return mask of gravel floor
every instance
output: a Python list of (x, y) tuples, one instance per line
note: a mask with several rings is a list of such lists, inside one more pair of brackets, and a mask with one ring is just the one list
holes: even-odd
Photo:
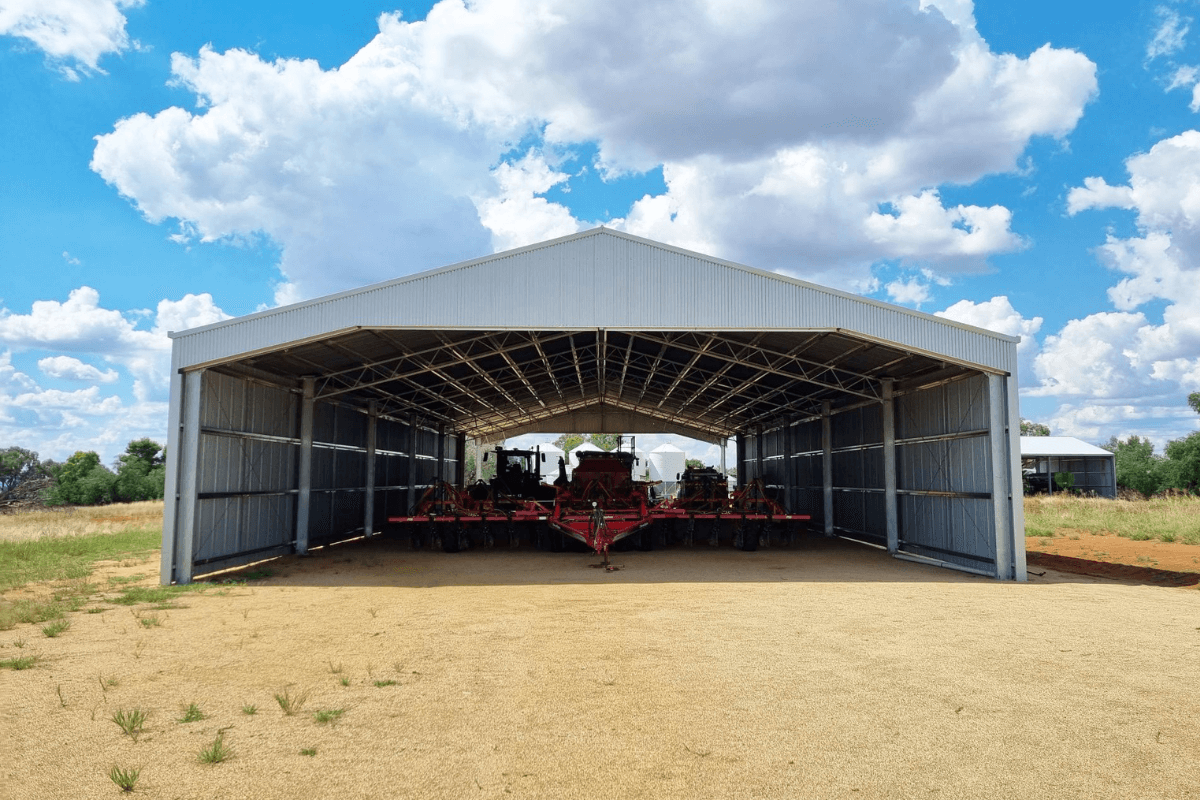
[[(141, 766), (137, 795), (152, 798), (602, 798), (913, 797), (1185, 798), (1200, 784), (1200, 592), (1047, 573), (1021, 586), (893, 560), (876, 550), (821, 539), (798, 548), (746, 552), (700, 548), (621, 554), (619, 573), (591, 569), (589, 555), (500, 550), (452, 555), (418, 552), (382, 537), (272, 564), (272, 578), (182, 596), (174, 610), (103, 606), (105, 612), (71, 614), (72, 628), (53, 640), (31, 625), (0, 633), (0, 660), (33, 653), (42, 659), (32, 670), (0, 669), (0, 798), (117, 797), (110, 766)], [(148, 709), (146, 731), (135, 743), (110, 720), (115, 711)], [(234, 753), (229, 762), (201, 765), (197, 754), (221, 732)], [(286, 717), (273, 697), (284, 690), (308, 695), (300, 712)], [(207, 715), (199, 722), (177, 722), (189, 702)], [(313, 713), (340, 709), (341, 717), (322, 726)]]

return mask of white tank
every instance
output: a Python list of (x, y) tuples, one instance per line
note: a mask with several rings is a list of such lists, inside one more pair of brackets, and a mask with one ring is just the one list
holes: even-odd
[(678, 480), (678, 476), (684, 471), (686, 463), (686, 452), (671, 444), (666, 443), (657, 447), (651, 452), (649, 457), (652, 465), (652, 472), (658, 472), (658, 480), (662, 480), (666, 484), (673, 484)]
[(571, 456), (570, 465), (572, 469), (579, 464), (578, 454), (582, 452), (605, 452), (602, 448), (590, 442), (585, 442), (570, 450)]

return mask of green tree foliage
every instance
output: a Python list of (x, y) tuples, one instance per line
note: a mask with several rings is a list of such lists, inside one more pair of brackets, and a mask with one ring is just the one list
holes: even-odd
[(1200, 413), (1200, 392), (1195, 392), (1188, 395), (1187, 401), (1189, 406), (1198, 413)]
[(693, 468), (702, 468), (705, 466), (703, 462), (698, 459), (689, 458), (685, 460), (685, 466)]
[(0, 451), (0, 501), (27, 481), (43, 477), (47, 474), (43, 464), (39, 461), (37, 453), (20, 447), (11, 447)]
[(95, 505), (111, 503), (116, 497), (117, 476), (101, 464), (99, 456), (95, 451), (78, 451), (54, 469), (55, 484), (47, 496), (47, 502), (52, 505)]
[(114, 499), (124, 502), (159, 499), (164, 497), (165, 477), (164, 448), (147, 437), (129, 442), (125, 453), (118, 457), (116, 489)]
[(164, 451), (161, 445), (146, 438), (130, 441), (125, 453), (118, 457), (116, 473), (101, 464), (99, 455), (93, 451), (78, 451), (62, 464), (47, 464), (50, 472), (55, 478), (55, 486), (47, 493), (46, 502), (52, 505), (96, 505), (119, 502), (159, 499), (164, 497), (165, 475)]
[(1200, 431), (1181, 439), (1170, 442), (1166, 447), (1165, 484), (1171, 487), (1185, 490), (1195, 494), (1200, 486)]
[(1049, 426), (1021, 418), (1020, 423), (1020, 435), (1025, 436), (1050, 436), (1050, 431)]
[(611, 451), (615, 449), (621, 436), (617, 434), (562, 434), (552, 444), (568, 453), (583, 443), (588, 442), (606, 451)]

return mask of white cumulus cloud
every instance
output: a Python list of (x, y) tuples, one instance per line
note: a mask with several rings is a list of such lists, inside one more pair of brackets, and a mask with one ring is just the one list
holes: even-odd
[(950, 272), (980, 269), (989, 255), (1021, 248), (1008, 208), (942, 204), (937, 186), (1015, 170), (1031, 136), (1068, 136), (1096, 91), (1095, 65), (1079, 52), (1044, 46), (1025, 58), (992, 52), (975, 30), (969, 1), (819, 0), (804, 3), (716, 0), (619, 0), (602, 6), (567, 0), (441, 0), (422, 21), (408, 23), (394, 13), (379, 17), (379, 33), (341, 67), (323, 70), (315, 61), (265, 60), (240, 50), (173, 57), (174, 82), (194, 93), (198, 107), (134, 114), (97, 139), (92, 167), (154, 222), (174, 221), (180, 240), (245, 240), (267, 235), (282, 248), (279, 301), (301, 299), (576, 230), (585, 223), (540, 195), (562, 181), (553, 156), (585, 143), (598, 145), (600, 172), (611, 176), (661, 167), (667, 190), (641, 199), (621, 219), (589, 220), (724, 257), (846, 286), (869, 280), (873, 262), (898, 258)]
[(0, 0), (0, 34), (25, 39), (45, 53), (49, 61), (69, 79), (76, 80), (82, 74), (101, 72), (99, 61), (106, 54), (122, 52), (138, 45), (127, 34), (124, 10), (144, 5), (145, 0)]
[(113, 383), (119, 379), (119, 375), (115, 370), (109, 369), (102, 371), (96, 367), (69, 356), (53, 356), (40, 359), (37, 363), (42, 373), (50, 377), (93, 383)]

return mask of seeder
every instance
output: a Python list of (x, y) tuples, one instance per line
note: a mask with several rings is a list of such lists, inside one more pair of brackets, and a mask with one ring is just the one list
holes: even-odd
[(663, 541), (666, 529), (683, 530), (682, 541), (690, 546), (695, 540), (698, 521), (708, 527), (708, 543), (716, 547), (723, 523), (731, 523), (734, 546), (749, 552), (770, 541), (772, 526), (783, 523), (790, 544), (794, 538), (795, 527), (787, 523), (808, 521), (810, 515), (790, 514), (770, 496), (760, 478), (730, 494), (724, 476), (712, 468), (689, 468), (681, 475), (679, 496), (658, 503), (652, 495), (653, 482), (633, 480), (635, 454), (618, 450), (579, 453), (580, 462), (568, 481), (561, 461), (559, 477), (552, 486), (540, 482), (541, 452), (495, 449), (497, 474), (489, 483), (480, 482), (461, 490), (441, 481), (425, 490), (412, 516), (389, 518), (389, 522), (410, 527), (414, 547), (421, 547), (423, 527), (429, 544), (452, 553), (469, 547), (475, 537), (486, 547), (495, 545), (492, 527), (503, 526), (510, 546), (517, 545), (520, 527), (530, 529), (532, 541), (541, 549), (560, 551), (572, 539), (606, 558), (611, 546), (633, 536), (638, 549), (653, 549), (655, 529)]

